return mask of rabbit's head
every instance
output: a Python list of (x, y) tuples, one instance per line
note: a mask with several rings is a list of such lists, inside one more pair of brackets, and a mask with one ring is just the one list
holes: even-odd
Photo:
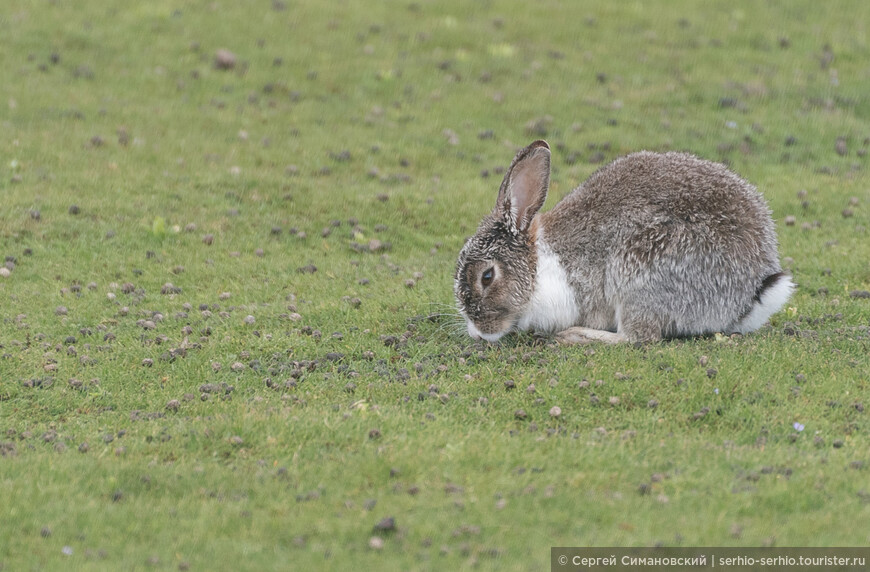
[(547, 142), (538, 140), (520, 151), (515, 157), (502, 182), (494, 210), (483, 219), (475, 235), (468, 240), (459, 255), (455, 274), (454, 289), (459, 311), (467, 321), (468, 332), (471, 337), (494, 342), (514, 328), (530, 302), (534, 289), (537, 260), (535, 241), (535, 216), (545, 201), (549, 182), (550, 152)]

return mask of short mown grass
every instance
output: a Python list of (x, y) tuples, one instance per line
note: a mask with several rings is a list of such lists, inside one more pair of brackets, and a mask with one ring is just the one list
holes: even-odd
[[(862, 546), (870, 543), (870, 457), (870, 232), (870, 97), (870, 4), (801, 2), (365, 2), (160, 0), (138, 3), (5, 1), (0, 8), (0, 247), (7, 263), (0, 291), (0, 570), (106, 569), (460, 569), (539, 570), (548, 567), (550, 546)], [(786, 309), (753, 336), (675, 341), (647, 346), (556, 347), (519, 335), (496, 347), (471, 342), (453, 311), (452, 274), (456, 253), (493, 203), (503, 170), (518, 147), (543, 136), (554, 150), (550, 207), (604, 162), (637, 149), (684, 150), (728, 163), (765, 193), (777, 221), (782, 258), (800, 286)], [(234, 52), (235, 66), (220, 70), (213, 63), (220, 48)]]

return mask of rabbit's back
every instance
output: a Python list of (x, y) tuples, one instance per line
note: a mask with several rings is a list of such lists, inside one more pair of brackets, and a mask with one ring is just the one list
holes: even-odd
[(626, 303), (634, 307), (632, 313), (653, 314), (668, 321), (661, 333), (666, 336), (687, 335), (726, 330), (748, 312), (764, 279), (780, 271), (775, 231), (768, 206), (755, 188), (723, 165), (703, 160), (688, 154), (639, 152), (621, 158), (603, 167), (548, 212), (541, 216), (546, 239), (565, 267), (582, 308), (613, 308), (610, 314), (587, 317), (597, 327), (613, 330)]

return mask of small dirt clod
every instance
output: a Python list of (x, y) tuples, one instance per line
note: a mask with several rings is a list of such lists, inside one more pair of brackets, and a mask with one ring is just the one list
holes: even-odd
[(237, 65), (237, 56), (231, 51), (224, 49), (220, 49), (215, 52), (214, 63), (216, 69), (223, 70), (231, 70)]

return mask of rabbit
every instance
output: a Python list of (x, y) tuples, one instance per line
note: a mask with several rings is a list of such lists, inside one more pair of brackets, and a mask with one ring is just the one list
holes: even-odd
[(475, 235), (466, 242), (459, 255), (453, 283), (457, 304), (471, 338), (496, 342), (511, 331), (526, 331), (552, 336), (563, 344), (646, 342), (718, 333), (749, 333), (759, 328), (787, 302), (795, 286), (778, 261), (777, 240), (770, 209), (757, 189), (724, 166), (686, 153), (641, 151), (621, 157), (599, 169), (548, 212), (540, 213), (549, 189), (550, 147), (540, 139), (519, 151), (504, 176), (493, 211), (483, 219)]

